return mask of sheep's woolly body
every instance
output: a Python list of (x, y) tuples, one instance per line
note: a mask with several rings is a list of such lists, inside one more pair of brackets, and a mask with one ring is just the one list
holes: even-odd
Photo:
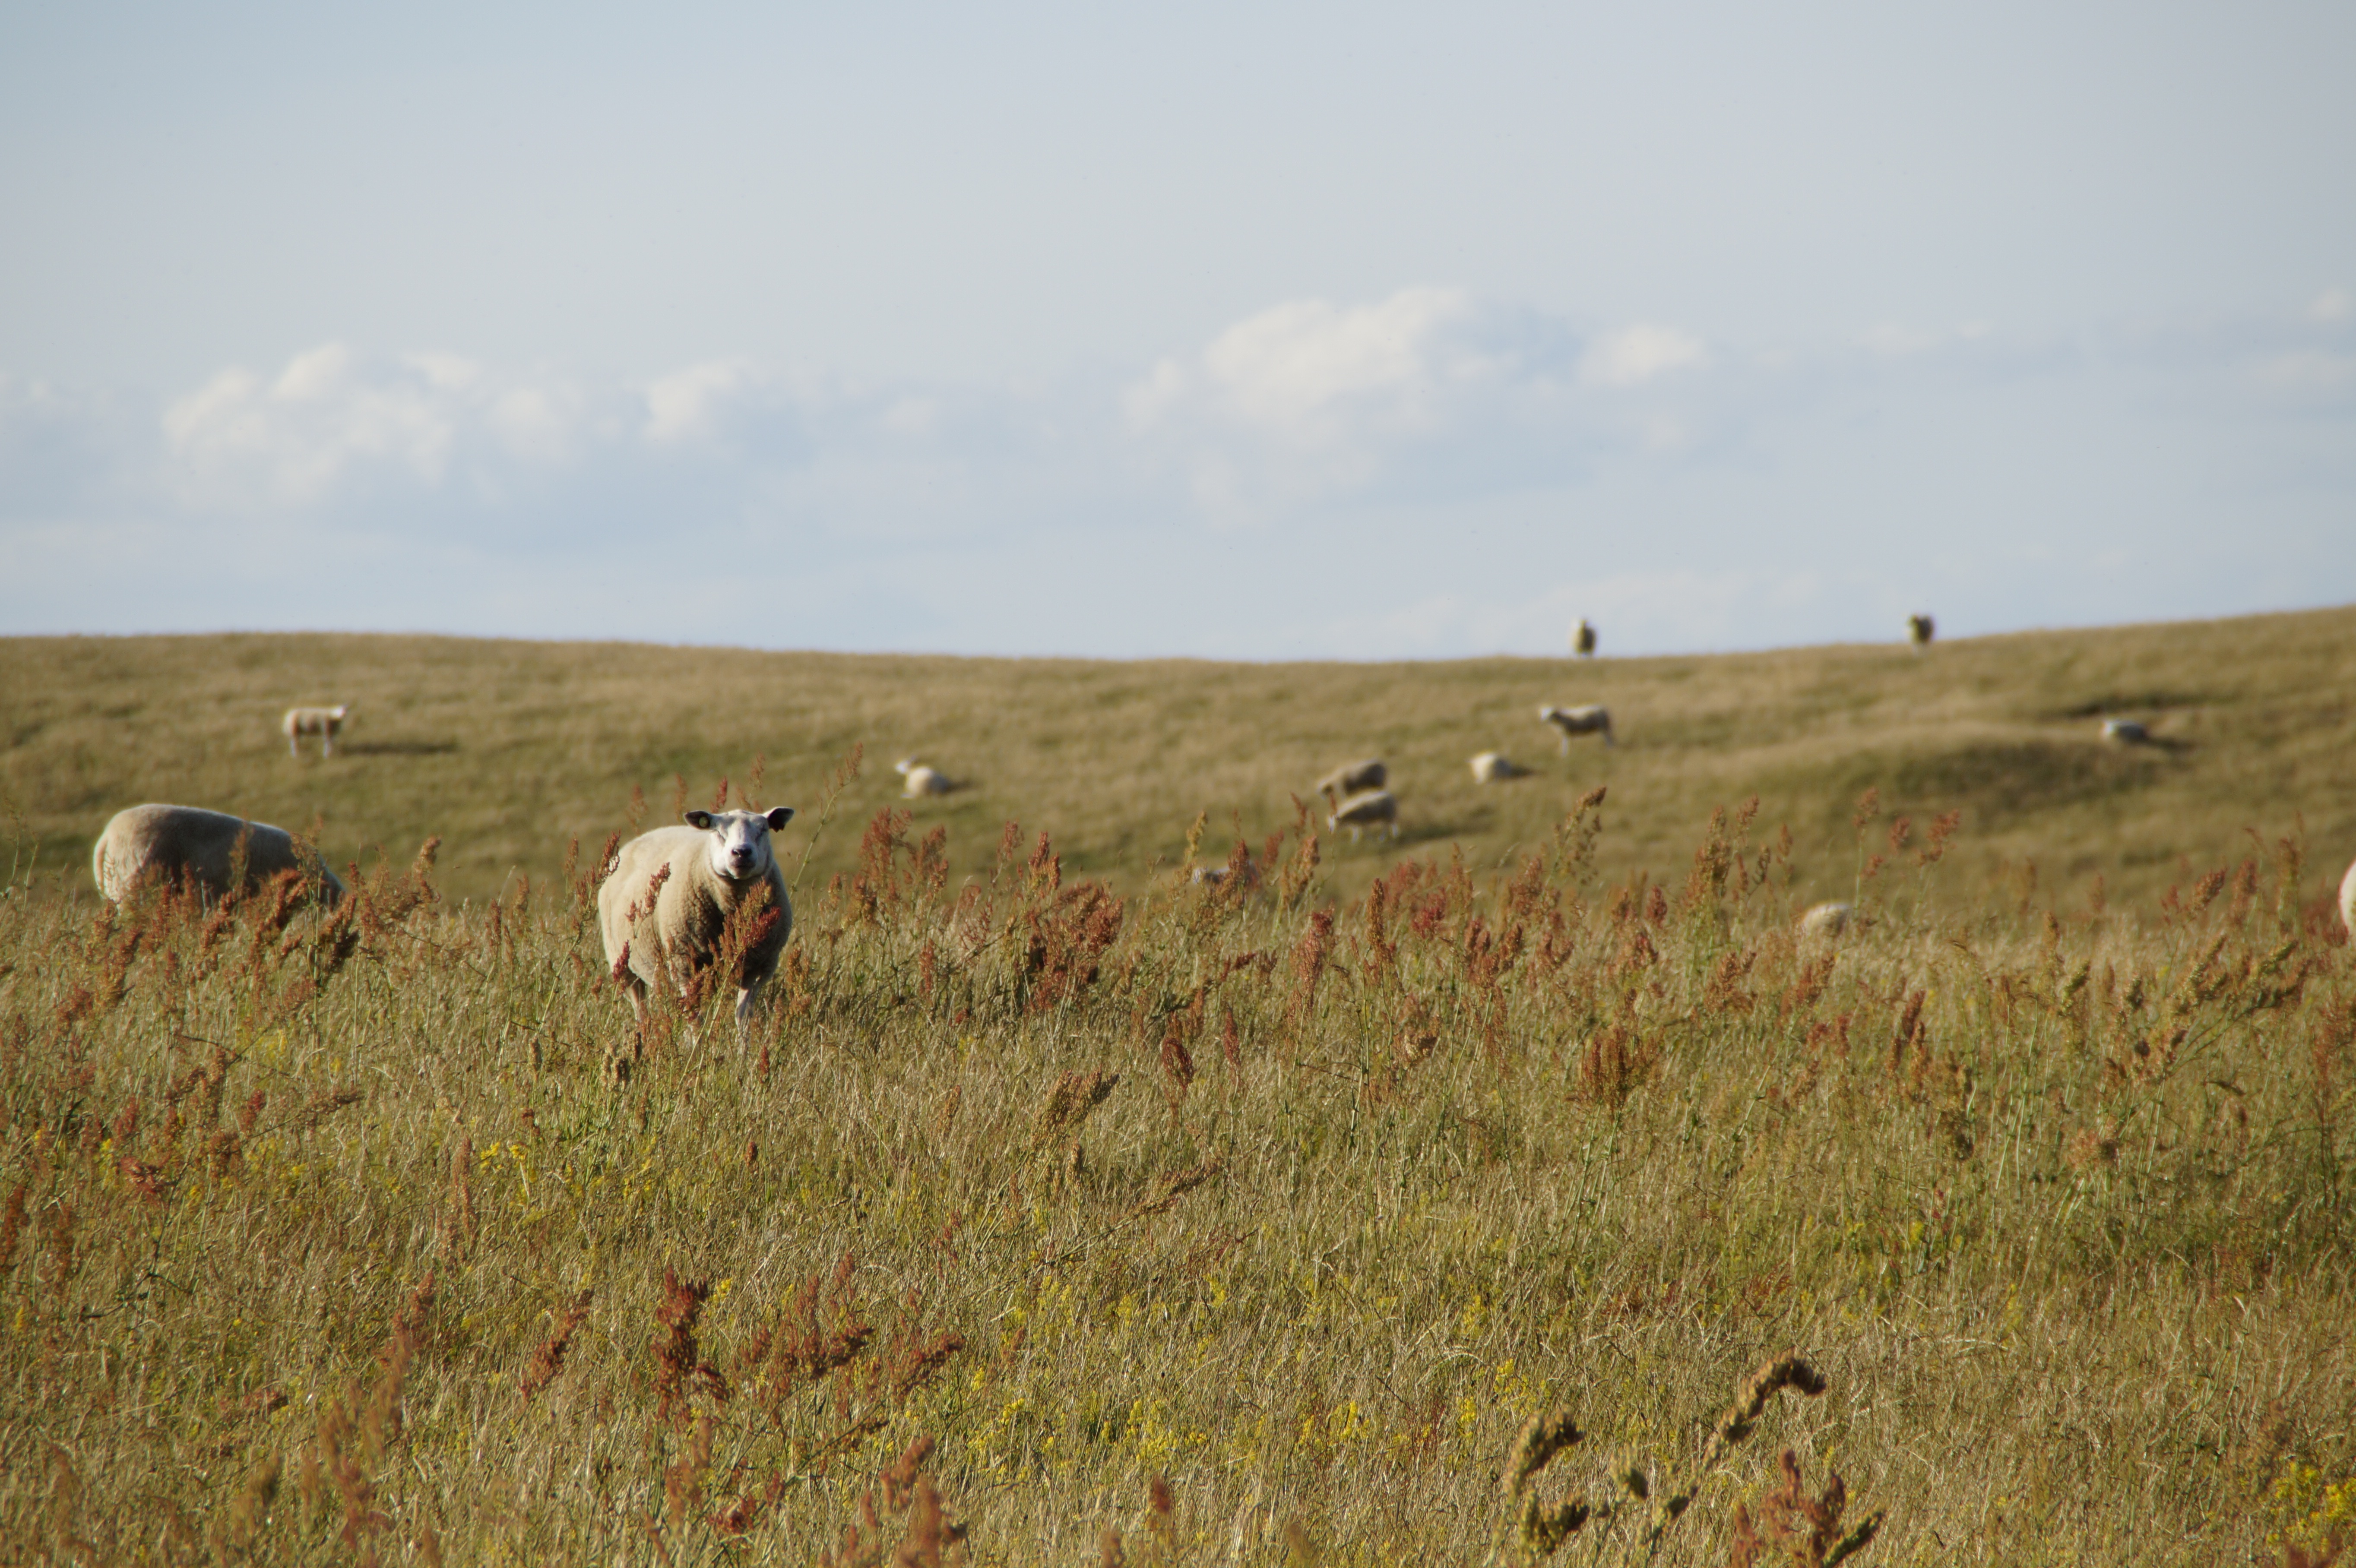
[(1347, 827), (1355, 842), (1364, 828), (1379, 824), (1387, 825), (1390, 836), (1396, 839), (1398, 833), (1397, 799), (1387, 791), (1376, 790), (1353, 795), (1335, 805), (1328, 817), (1328, 828)]
[(2343, 880), (2340, 891), (2340, 910), (2344, 926), (2352, 938), (2356, 938), (2356, 863), (2351, 863)]
[(240, 837), (245, 837), (244, 882), (249, 888), (288, 869), (316, 877), (321, 892), (331, 902), (342, 897), (344, 886), (317, 857), (303, 858), (292, 835), (283, 828), (203, 808), (165, 804), (145, 804), (118, 812), (109, 822), (92, 849), (92, 873), (100, 891), (117, 903), (149, 878), (175, 881), (185, 874), (209, 896), (221, 897), (232, 891), (230, 880)]
[(1319, 794), (1349, 795), (1383, 788), (1387, 783), (1387, 764), (1381, 759), (1365, 759), (1338, 767), (1320, 780), (1315, 787)]
[(1807, 937), (1837, 937), (1846, 932), (1852, 920), (1853, 909), (1849, 903), (1843, 901), (1825, 901), (1811, 907), (1801, 918), (1798, 923), (1801, 934)]
[(1522, 777), (1527, 771), (1515, 764), (1500, 752), (1485, 752), (1470, 758), (1469, 767), (1476, 783), (1484, 784)]
[[(715, 828), (681, 826), (655, 829), (623, 845), (598, 896), (599, 923), (607, 964), (617, 965), (626, 952), (634, 1004), (642, 1006), (642, 987), (663, 985), (683, 995), (693, 976), (718, 960), (730, 916), (744, 908), (747, 922), (772, 907), (779, 917), (744, 951), (736, 976), (736, 1019), (743, 1025), (758, 988), (773, 975), (791, 931), (793, 916), (785, 880), (767, 847), (769, 817), (779, 827), (793, 814), (788, 810), (765, 817), (756, 813), (690, 814), (715, 824)], [(745, 818), (762, 825), (757, 859), (743, 877), (723, 876), (712, 859), (722, 834)], [(667, 866), (668, 871), (649, 903), (648, 888)]]
[(1553, 725), (1561, 732), (1563, 755), (1569, 755), (1570, 738), (1574, 735), (1595, 733), (1601, 734), (1606, 746), (1615, 744), (1609, 709), (1597, 704), (1567, 707), (1541, 706), (1538, 715), (1542, 722)]
[(282, 720), (282, 731), (289, 744), (290, 754), (299, 754), (299, 737), (315, 734), (322, 738), (322, 755), (331, 755), (334, 740), (339, 733), (353, 706), (345, 703), (332, 708), (316, 707), (299, 707), (287, 709)]

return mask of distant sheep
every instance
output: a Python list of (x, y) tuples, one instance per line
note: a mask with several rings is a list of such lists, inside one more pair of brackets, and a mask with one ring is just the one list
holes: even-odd
[(1567, 708), (1551, 706), (1541, 706), (1538, 715), (1541, 721), (1556, 726), (1561, 732), (1562, 755), (1569, 756), (1570, 737), (1600, 732), (1606, 746), (1615, 744), (1611, 718), (1606, 708), (1595, 704)]
[[(187, 876), (209, 897), (218, 898), (260, 884), (283, 872), (294, 871), (316, 881), (319, 896), (331, 904), (340, 900), (345, 891), (342, 883), (316, 855), (301, 855), (293, 836), (283, 828), (207, 809), (166, 804), (146, 804), (122, 810), (110, 820), (92, 850), (92, 872), (99, 890), (109, 901), (120, 902), (150, 879), (174, 882)], [(231, 886), (241, 839), (243, 843), (241, 886)]]
[(1833, 938), (1844, 934), (1852, 923), (1853, 909), (1850, 903), (1837, 901), (1821, 902), (1807, 910), (1798, 923), (1799, 933), (1804, 937)]
[(2352, 938), (2356, 938), (2356, 863), (2351, 863), (2340, 889), (2340, 911), (2343, 924)]
[(598, 896), (599, 921), (606, 962), (628, 974), (634, 1011), (643, 1020), (645, 987), (662, 984), (685, 994), (691, 977), (718, 961), (728, 917), (741, 910), (752, 920), (769, 908), (778, 917), (747, 946), (738, 965), (734, 1018), (742, 1031), (759, 987), (773, 975), (791, 931), (793, 916), (784, 877), (776, 863), (769, 835), (791, 820), (792, 807), (767, 811), (686, 812), (683, 826), (655, 829), (623, 845)]
[(1335, 803), (1329, 794), (1329, 828), (1347, 827), (1354, 842), (1358, 840), (1364, 828), (1387, 824), (1390, 837), (1396, 839), (1398, 834), (1397, 801), (1391, 794), (1383, 790), (1373, 790), (1351, 795)]
[(1910, 643), (1918, 649), (1926, 647), (1933, 642), (1935, 633), (1935, 624), (1933, 616), (1926, 613), (1911, 614), (1907, 619), (1907, 633)]
[(1387, 783), (1387, 768), (1381, 759), (1365, 759), (1338, 767), (1320, 780), (1315, 787), (1319, 794), (1347, 795), (1384, 788)]
[(1595, 629), (1588, 620), (1581, 618), (1572, 632), (1571, 644), (1574, 653), (1580, 656), (1592, 656), (1597, 651), (1598, 640)]
[(904, 776), (903, 797), (911, 799), (947, 795), (957, 787), (955, 783), (940, 773), (910, 758), (894, 763), (894, 771)]
[(2102, 739), (2115, 744), (2127, 745), (2146, 743), (2151, 739), (2147, 727), (2140, 722), (2126, 719), (2112, 718), (2104, 720), (2102, 726)]
[(333, 744), (355, 705), (344, 704), (331, 708), (316, 707), (297, 707), (287, 709), (282, 720), (281, 729), (288, 742), (290, 755), (299, 755), (299, 737), (316, 734), (322, 739), (322, 757), (332, 754)]
[[(1230, 879), (1229, 867), (1223, 865), (1204, 865), (1194, 868), (1189, 878), (1190, 884), (1222, 888)], [(1256, 865), (1247, 860), (1243, 866), (1239, 885), (1246, 890), (1256, 888), (1259, 881), (1259, 874)]]
[(1476, 783), (1486, 784), (1526, 776), (1528, 771), (1515, 764), (1500, 752), (1484, 752), (1471, 758), (1469, 765)]

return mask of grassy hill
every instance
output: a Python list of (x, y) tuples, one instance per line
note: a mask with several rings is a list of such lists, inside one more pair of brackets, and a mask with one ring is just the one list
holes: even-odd
[[(764, 802), (802, 807), (784, 855), (799, 858), (830, 774), (855, 744), (867, 761), (810, 863), (819, 876), (851, 865), (863, 819), (897, 799), (892, 760), (915, 752), (967, 787), (914, 808), (919, 828), (944, 824), (956, 873), (986, 869), (1007, 820), (1052, 834), (1068, 869), (1133, 888), (1157, 861), (1175, 862), (1197, 813), (1222, 850), (1237, 824), (1256, 841), (1292, 819), (1291, 799), (1338, 762), (1385, 756), (1403, 808), (1400, 842), (1325, 843), (1327, 885), (1347, 899), (1398, 859), (1453, 842), (1479, 867), (1545, 838), (1581, 792), (1611, 786), (1600, 864), (1607, 874), (1676, 878), (1712, 807), (1760, 796), (1763, 827), (1793, 828), (1796, 894), (1828, 897), (1849, 887), (1859, 858), (1851, 807), (1872, 786), (1889, 815), (1965, 814), (1954, 854), (1967, 881), (2038, 869), (2047, 889), (2102, 875), (2112, 896), (2136, 899), (2251, 850), (2244, 828), (2277, 837), (2303, 816), (2319, 879), (2356, 849), (2356, 608), (2202, 623), (2019, 635), (1934, 645), (1836, 646), (1751, 655), (1570, 661), (1504, 659), (1381, 665), (963, 659), (389, 636), (290, 635), (0, 639), (0, 790), (45, 867), (79, 863), (112, 811), (149, 798), (210, 805), (320, 833), (338, 866), (381, 847), (397, 861), (438, 834), (446, 891), (479, 899), (519, 871), (544, 881), (576, 836), (592, 847), (627, 825), (633, 788), (665, 819), (681, 786), (694, 805), (765, 759)], [(334, 759), (290, 758), (274, 725), (286, 705), (356, 702), (354, 726)], [(1621, 744), (1578, 741), (1567, 759), (1535, 713), (1546, 702), (1609, 704)], [(1533, 778), (1478, 787), (1465, 761), (1492, 747), (1537, 770)], [(2101, 742), (2100, 717), (2145, 720), (2157, 743), (2126, 750)]]

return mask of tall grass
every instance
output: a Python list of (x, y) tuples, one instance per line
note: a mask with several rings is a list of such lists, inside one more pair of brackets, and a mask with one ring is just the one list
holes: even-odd
[(429, 853), (365, 871), (332, 913), (273, 888), (212, 907), (168, 888), (112, 911), (17, 880), (0, 899), (0, 1528), (12, 1560), (1104, 1562), (1673, 1562), (2210, 1563), (2314, 1549), (2356, 1512), (2350, 1228), (2355, 965), (2293, 837), (2133, 908), (1951, 885), (1953, 839), (1860, 806), (1852, 823), (1860, 918), (1838, 944), (1801, 939), (1789, 843), (1746, 804), (1715, 815), (1678, 878), (1607, 877), (1601, 791), (1494, 873), (1445, 850), (1403, 860), (1343, 899), (1309, 818), (1241, 843), (1198, 827), (1179, 862), (1123, 892), (1069, 872), (1051, 838), (1009, 828), (962, 874), (945, 830), (882, 811), (845, 867), (806, 883), (786, 965), (742, 1042), (722, 1011), (656, 999), (642, 1034), (596, 948), (594, 854), (481, 903), (444, 900)]

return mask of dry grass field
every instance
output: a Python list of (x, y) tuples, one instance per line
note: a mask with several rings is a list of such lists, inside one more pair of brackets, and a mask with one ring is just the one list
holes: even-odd
[[(5, 790), (22, 823), (0, 905), (0, 1561), (34, 1563), (2291, 1563), (2356, 1526), (2356, 961), (2328, 898), (2349, 853), (2352, 613), (1723, 659), (1418, 667), (1059, 666), (327, 637), (5, 643)], [(762, 801), (798, 805), (785, 863), (819, 834), (784, 970), (740, 1040), (717, 987), (632, 1021), (594, 932), (599, 847), (633, 815), (668, 820), (676, 773), (697, 806), (763, 756)], [(273, 887), (214, 906), (161, 889), (111, 910), (88, 887), (89, 837), (115, 806), (161, 795), (321, 828), (338, 864), (386, 849), (332, 912)], [(1382, 753), (1400, 782), (1403, 840), (1355, 846), (1296, 819), (1286, 795), (1348, 756)], [(338, 756), (290, 761), (270, 721), (293, 700), (361, 704)], [(1608, 701), (1624, 744), (1552, 755), (1537, 702)], [(884, 761), (913, 749), (971, 787), (895, 816)], [(2148, 718), (2164, 746), (2114, 751), (2091, 737), (2103, 711)], [(1858, 902), (1845, 935), (1803, 936), (1794, 912), (1836, 891)], [(1462, 757), (1497, 745), (1540, 776), (1475, 790)], [(872, 763), (829, 800), (852, 744)]]
[[(1712, 806), (1760, 796), (1764, 824), (1793, 828), (1798, 891), (1829, 898), (1852, 888), (1847, 806), (1866, 786), (1919, 822), (1962, 809), (1957, 867), (1975, 886), (2033, 862), (2047, 883), (2104, 878), (2112, 896), (2149, 900), (2199, 869), (2247, 853), (2244, 829), (2283, 833), (2302, 815), (2319, 853), (2356, 855), (2356, 609), (2209, 623), (2019, 635), (1937, 645), (1920, 656), (1901, 644), (1709, 657), (1363, 665), (1247, 665), (973, 660), (360, 636), (0, 640), (0, 790), (47, 866), (80, 859), (112, 811), (148, 799), (209, 805), (319, 835), (337, 867), (382, 848), (396, 861), (439, 835), (444, 891), (462, 899), (492, 895), (517, 871), (545, 880), (574, 837), (593, 845), (624, 825), (634, 787), (663, 816), (684, 778), (698, 795), (763, 757), (771, 803), (808, 807), (854, 743), (867, 758), (843, 814), (860, 823), (897, 793), (891, 762), (912, 752), (969, 787), (916, 808), (919, 826), (945, 825), (955, 875), (985, 869), (1006, 820), (1052, 833), (1070, 869), (1134, 890), (1156, 860), (1174, 861), (1198, 813), (1215, 836), (1274, 832), (1328, 768), (1364, 755), (1387, 759), (1401, 807), (1401, 846), (1329, 844), (1323, 874), (1350, 898), (1398, 857), (1458, 845), (1477, 869), (1508, 864), (1597, 784), (1612, 789), (1604, 871), (1675, 877)], [(290, 704), (348, 702), (359, 708), (336, 757), (290, 759), (275, 723)], [(1568, 759), (1535, 716), (1541, 703), (1607, 703), (1621, 743), (1577, 741)], [(1494, 748), (1537, 771), (1509, 784), (1475, 786), (1466, 760)], [(2146, 720), (2158, 744), (2122, 750), (2099, 740), (2102, 715)], [(819, 844), (811, 875), (849, 868), (856, 834)]]

